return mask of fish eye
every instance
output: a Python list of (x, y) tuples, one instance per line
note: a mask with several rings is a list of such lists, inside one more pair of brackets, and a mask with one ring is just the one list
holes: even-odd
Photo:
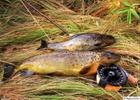
[(106, 57), (109, 59), (111, 59), (111, 56), (108, 56), (110, 57)]
[(113, 53), (109, 52), (106, 54), (107, 58), (107, 59), (111, 59), (112, 58), (112, 54)]

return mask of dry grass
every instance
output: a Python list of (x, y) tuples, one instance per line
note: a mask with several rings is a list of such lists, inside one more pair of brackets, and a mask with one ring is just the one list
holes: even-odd
[(99, 87), (95, 84), (93, 84), (93, 80), (84, 78), (82, 77), (53, 77), (47, 76), (43, 77), (35, 76), (27, 78), (23, 77), (21, 77), (17, 75), (18, 76), (13, 77), (7, 84), (6, 82), (2, 88), (1, 86), (1, 90), (0, 95), (3, 95), (5, 99), (10, 98), (14, 99), (17, 98), (25, 98), (25, 99), (30, 97), (31, 98), (43, 98), (47, 100), (54, 99), (58, 100), (65, 99), (76, 100), (79, 98), (86, 98), (82, 100), (84, 100), (87, 98), (102, 98), (102, 96), (107, 96), (104, 98), (113, 98), (117, 100), (117, 99), (121, 98), (121, 96), (118, 92), (117, 94), (114, 92), (108, 92), (103, 89)]
[[(107, 99), (112, 98), (110, 99), (120, 100), (123, 96), (134, 95), (140, 96), (140, 90), (139, 85), (132, 87), (128, 85), (124, 86), (123, 90), (119, 92), (108, 92), (101, 88), (97, 86), (93, 80), (84, 78), (74, 77), (55, 77), (45, 76), (41, 77), (39, 76), (35, 76), (27, 78), (16, 75), (16, 76), (9, 80), (7, 83), (1, 84), (0, 89), (0, 97), (5, 100), (5, 99), (20, 100), (21, 98), (26, 100), (31, 99), (36, 100), (40, 99), (51, 100), (84, 100), (103, 99), (101, 98)], [(136, 77), (140, 80), (140, 40), (140, 35), (134, 31), (130, 31), (132, 28), (135, 29), (135, 25), (128, 26), (126, 23), (120, 21), (118, 16), (107, 15), (106, 19), (102, 19), (88, 15), (78, 15), (74, 12), (65, 7), (64, 5), (52, 3), (51, 0), (43, 0), (49, 3), (43, 3), (39, 0), (35, 1), (33, 0), (36, 5), (38, 1), (44, 7), (43, 12), (50, 17), (56, 20), (60, 24), (64, 26), (66, 30), (67, 30), (71, 33), (77, 34), (83, 32), (95, 32), (103, 34), (109, 34), (113, 35), (116, 39), (117, 43), (111, 46), (106, 48), (105, 50), (111, 50), (117, 53), (122, 55), (122, 59), (118, 64), (127, 70), (127, 71)], [(64, 36), (60, 36), (61, 31), (43, 18), (37, 15), (33, 15), (46, 33), (44, 34), (43, 32), (37, 24), (31, 20), (22, 24), (19, 24), (15, 26), (11, 26), (6, 33), (0, 36), (0, 45), (2, 48), (0, 55), (1, 59), (2, 60), (14, 63), (18, 65), (22, 63), (26, 59), (32, 56), (49, 52), (47, 51), (40, 52), (35, 50), (39, 45), (39, 39), (44, 38), (47, 36), (49, 36), (51, 42), (63, 40), (67, 38)]]

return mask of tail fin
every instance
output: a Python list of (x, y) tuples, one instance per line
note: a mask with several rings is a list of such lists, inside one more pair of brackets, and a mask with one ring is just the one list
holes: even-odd
[(41, 40), (41, 44), (39, 48), (36, 49), (39, 50), (49, 47), (48, 46), (48, 42), (44, 40)]
[(4, 63), (2, 67), (3, 73), (3, 74), (2, 77), (3, 75), (2, 81), (4, 81), (10, 78), (13, 74), (15, 70), (15, 66), (14, 65), (5, 63), (5, 65)]

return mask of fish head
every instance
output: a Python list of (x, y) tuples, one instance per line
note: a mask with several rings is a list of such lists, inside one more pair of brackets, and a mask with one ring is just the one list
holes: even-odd
[(93, 45), (99, 48), (105, 47), (111, 45), (115, 43), (116, 41), (114, 37), (110, 35), (101, 35), (97, 36), (96, 40), (97, 40), (95, 44)]
[(107, 51), (101, 55), (101, 63), (104, 64), (110, 64), (115, 63), (121, 60), (119, 59), (121, 58), (120, 55), (114, 53), (109, 51)]

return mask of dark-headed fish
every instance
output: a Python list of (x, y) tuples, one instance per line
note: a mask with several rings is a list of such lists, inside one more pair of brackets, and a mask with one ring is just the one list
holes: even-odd
[(46, 48), (54, 50), (61, 50), (76, 51), (85, 51), (89, 50), (100, 49), (107, 46), (112, 45), (114, 42), (115, 44), (115, 38), (113, 36), (109, 35), (102, 34), (92, 33), (86, 33), (84, 34), (79, 34), (72, 36), (69, 40), (62, 42), (52, 43), (48, 43), (43, 40), (42, 39), (41, 45), (38, 49), (38, 50), (44, 48)]

